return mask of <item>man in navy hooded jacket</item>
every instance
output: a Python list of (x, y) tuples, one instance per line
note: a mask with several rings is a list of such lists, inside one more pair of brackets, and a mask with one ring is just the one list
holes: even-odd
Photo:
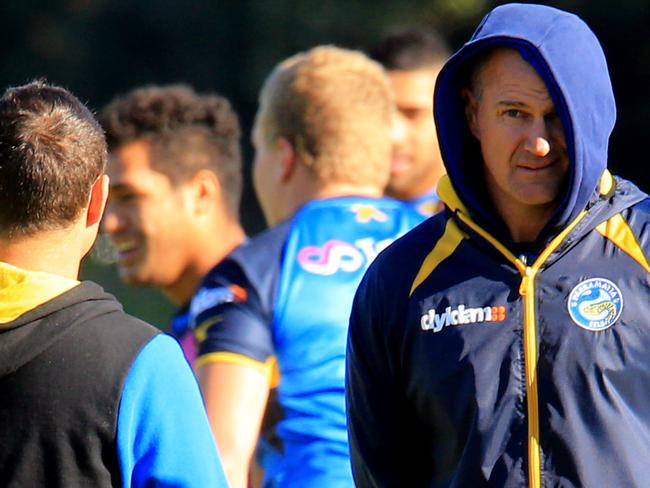
[(347, 375), (348, 418), (354, 477), (359, 486), (428, 486), (432, 487), (531, 486), (593, 487), (646, 486), (650, 477), (650, 322), (649, 251), (650, 200), (632, 184), (607, 172), (607, 142), (615, 121), (615, 104), (604, 55), (596, 37), (578, 17), (546, 6), (511, 4), (495, 8), (483, 21), (471, 39), (442, 69), (435, 91), (435, 120), (448, 177), (438, 187), (446, 208), (387, 249), (370, 268), (356, 295), (349, 332)]

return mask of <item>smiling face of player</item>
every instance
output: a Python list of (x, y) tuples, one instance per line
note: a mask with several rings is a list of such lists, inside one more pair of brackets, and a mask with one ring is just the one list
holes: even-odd
[(168, 176), (152, 167), (150, 142), (143, 140), (137, 140), (118, 147), (111, 153), (107, 170), (110, 180), (110, 193), (102, 228), (108, 235), (117, 250), (119, 274), (124, 282), (138, 286), (149, 285), (158, 286), (164, 290), (180, 280), (190, 261), (192, 241), (188, 227), (189, 210), (187, 189), (184, 184), (174, 184)]

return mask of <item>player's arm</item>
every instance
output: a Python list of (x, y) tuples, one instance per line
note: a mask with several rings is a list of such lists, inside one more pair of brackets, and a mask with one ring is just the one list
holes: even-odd
[(231, 488), (247, 488), (251, 460), (257, 443), (270, 388), (270, 371), (261, 364), (251, 365), (214, 358), (212, 361), (198, 365), (197, 372), (213, 434), (220, 451), (225, 472), (230, 484)]
[(130, 488), (161, 486), (171, 486), (187, 488), (225, 488), (227, 484), (210, 429), (196, 380), (180, 348), (174, 339), (161, 334), (153, 338), (143, 349), (135, 360), (125, 381), (118, 411), (116, 440), (123, 487)]
[(251, 460), (256, 447), (267, 402), (275, 360), (268, 316), (261, 310), (259, 299), (256, 292), (239, 273), (227, 272), (223, 275), (215, 275), (202, 288), (192, 302), (190, 309), (191, 319), (195, 325), (195, 334), (199, 344), (199, 355), (195, 363), (195, 367), (213, 433), (219, 449), (226, 474), (232, 488), (247, 488)]

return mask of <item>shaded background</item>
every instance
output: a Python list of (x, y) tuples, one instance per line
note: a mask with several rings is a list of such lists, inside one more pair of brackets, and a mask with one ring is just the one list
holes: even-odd
[[(251, 236), (264, 228), (264, 224), (250, 185), (250, 165), (252, 154), (248, 134), (256, 107), (257, 93), (265, 77), (277, 62), (299, 51), (325, 42), (362, 50), (385, 32), (401, 26), (431, 26), (446, 34), (454, 50), (467, 40), (483, 15), (493, 7), (506, 2), (483, 0), (292, 0), (165, 0), (149, 1), (127, 0), (3, 0), (0, 6), (0, 61), (0, 88), (21, 84), (39, 76), (68, 88), (94, 109), (99, 109), (115, 95), (142, 84), (187, 82), (201, 92), (215, 91), (229, 98), (240, 115), (244, 132), (246, 184), (242, 205), (242, 217), (245, 228)], [(638, 148), (650, 126), (650, 33), (650, 4), (643, 0), (565, 0), (546, 3), (578, 14), (589, 24), (601, 41), (607, 56), (618, 104), (618, 122), (610, 144), (610, 167), (615, 173), (633, 180), (644, 190), (650, 190), (650, 176)], [(123, 301), (127, 310), (160, 326), (165, 324), (173, 308), (159, 293), (149, 290), (128, 288), (120, 285), (114, 266), (105, 265), (101, 257), (104, 253), (101, 241), (99, 247), (85, 263), (81, 276), (94, 279)]]

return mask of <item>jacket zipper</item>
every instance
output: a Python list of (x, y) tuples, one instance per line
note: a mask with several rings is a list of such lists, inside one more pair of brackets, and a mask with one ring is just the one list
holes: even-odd
[(535, 277), (537, 269), (526, 265), (519, 292), (523, 299), (524, 305), (524, 352), (525, 374), (527, 395), (528, 431), (528, 456), (529, 488), (541, 488), (541, 456), (539, 440), (539, 422), (537, 372), (536, 366), (538, 357), (537, 342), (537, 329), (535, 307)]
[(519, 259), (502, 244), (461, 212), (455, 212), (459, 219), (489, 242), (511, 262), (515, 265), (522, 276), (519, 293), (524, 303), (524, 359), (527, 396), (528, 435), (528, 466), (529, 488), (541, 488), (542, 483), (540, 438), (539, 425), (539, 408), (537, 374), (538, 346), (537, 335), (537, 325), (535, 309), (535, 278), (542, 265), (567, 236), (583, 218), (587, 212), (583, 210), (540, 254), (531, 266), (527, 265), (526, 259)]

